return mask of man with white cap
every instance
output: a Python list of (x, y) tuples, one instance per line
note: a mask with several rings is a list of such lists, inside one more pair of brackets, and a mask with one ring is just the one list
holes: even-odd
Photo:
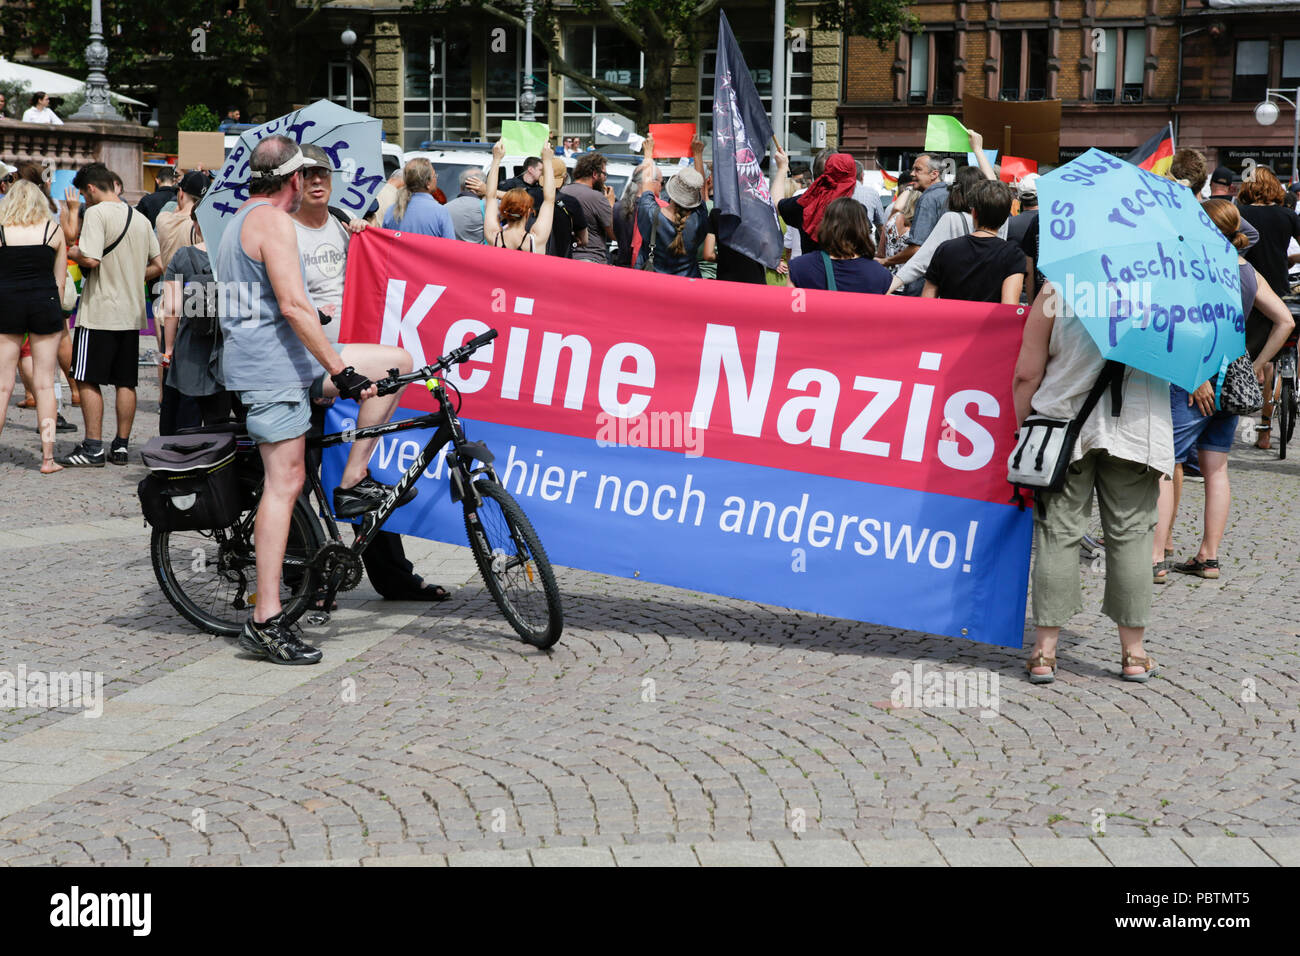
[[(379, 397), (370, 377), (381, 378), (390, 367), (405, 373), (412, 370), (412, 356), (397, 347), (352, 344), (338, 351), (329, 341), (307, 289), (293, 217), (303, 202), (305, 169), (320, 163), (304, 155), (292, 138), (276, 135), (262, 140), (251, 153), (249, 196), (227, 227), (212, 263), (224, 291), (221, 313), (223, 379), (247, 409), (247, 432), (258, 444), (266, 476), (254, 530), (258, 601), (238, 640), (242, 648), (278, 664), (312, 664), (321, 660), (321, 650), (307, 645), (281, 615), (281, 573), (293, 509), (305, 482), (305, 436), (310, 427), (312, 398), (341, 396), (361, 400), (358, 428), (387, 422), (396, 406), (398, 395)], [(339, 517), (352, 517), (378, 508), (392, 487), (373, 481), (366, 469), (376, 439), (354, 441), (332, 504)]]

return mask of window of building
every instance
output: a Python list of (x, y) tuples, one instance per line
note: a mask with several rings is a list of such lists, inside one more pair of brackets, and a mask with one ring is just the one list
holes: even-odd
[(1267, 39), (1237, 40), (1232, 95), (1233, 100), (1258, 101), (1264, 100), (1268, 86), (1268, 73), (1269, 45)]
[(1141, 103), (1144, 97), (1146, 42), (1145, 28), (1139, 27), (1100, 30), (1095, 41), (1095, 78), (1094, 103)]
[(371, 91), (369, 76), (365, 69), (354, 60), (351, 64), (346, 59), (329, 62), (313, 83), (311, 100), (327, 99), (341, 106), (365, 113), (370, 113)]
[(929, 57), (930, 37), (925, 34), (911, 34), (909, 38), (909, 47), (910, 51), (908, 103), (912, 105), (922, 105), (927, 103), (929, 87)]
[(935, 105), (951, 105), (954, 100), (954, 82), (955, 34), (951, 31), (926, 31), (922, 33), (909, 34), (908, 90), (907, 101), (910, 105), (924, 105), (931, 102)]
[[(519, 98), (523, 91), (524, 71), (523, 31), (515, 30), (493, 36), (494, 31), (489, 31), (484, 41), (485, 85), (485, 139), (491, 142), (500, 137), (502, 120), (520, 120)], [(535, 117), (544, 122), (547, 114), (547, 82), (548, 72), (546, 51), (535, 37), (533, 53), (533, 91), (537, 99)]]
[(1027, 100), (1042, 100), (1046, 98), (1047, 70), (1048, 30), (1011, 30), (1001, 32), (1001, 58), (999, 99), (1012, 101)]
[(954, 102), (955, 80), (954, 62), (956, 55), (955, 33), (949, 31), (932, 33), (931, 40), (934, 57), (934, 86), (933, 101), (934, 105), (950, 105)]
[(1283, 41), (1282, 60), (1280, 75), (1280, 87), (1287, 89), (1295, 89), (1300, 88), (1300, 39), (1288, 39)]
[[(812, 51), (805, 48), (801, 53), (787, 51), (785, 68), (787, 84), (785, 103), (785, 130), (776, 130), (775, 134), (789, 155), (808, 155), (811, 151), (812, 119)], [(737, 39), (742, 53), (765, 109), (770, 113), (772, 98), (772, 44), (770, 39)], [(716, 61), (716, 50), (710, 49), (704, 52), (701, 59), (699, 96), (700, 112), (697, 121), (698, 132), (707, 142), (712, 130), (712, 116)]]
[(403, 149), (413, 150), (426, 140), (459, 140), (481, 138), (472, 125), (471, 42), (467, 33), (433, 34), (415, 31), (403, 34), (404, 58)]
[(1135, 28), (1124, 31), (1125, 41), (1123, 68), (1122, 103), (1142, 103), (1144, 85), (1146, 42), (1145, 29)]
[[(644, 57), (639, 48), (624, 34), (615, 28), (607, 27), (577, 26), (565, 30), (565, 56), (568, 61), (594, 78), (639, 88), (643, 84)], [(592, 138), (592, 114), (608, 113), (609, 109), (572, 79), (565, 77), (562, 126), (565, 136), (579, 135), (585, 143)], [(635, 102), (632, 98), (616, 94), (612, 91), (603, 90), (614, 101), (631, 105)]]

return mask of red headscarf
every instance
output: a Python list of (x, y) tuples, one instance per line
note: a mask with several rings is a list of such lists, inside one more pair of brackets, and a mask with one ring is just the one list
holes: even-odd
[(849, 154), (837, 153), (829, 157), (823, 173), (797, 201), (804, 208), (802, 230), (816, 241), (822, 218), (828, 205), (837, 198), (852, 197), (856, 184), (856, 163)]

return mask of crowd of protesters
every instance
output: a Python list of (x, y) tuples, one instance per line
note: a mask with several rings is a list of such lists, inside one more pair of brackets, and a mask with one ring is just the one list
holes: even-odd
[[(784, 252), (774, 269), (728, 244), (698, 137), (690, 159), (667, 175), (654, 161), (652, 136), (621, 197), (608, 185), (607, 157), (569, 140), (505, 171), (505, 147), (497, 143), (488, 170), (468, 169), (443, 192), (433, 163), (415, 157), (388, 180), (363, 220), (330, 206), (332, 163), (318, 147), (271, 146), (264, 201), (291, 217), (306, 300), (324, 332), (301, 335), (321, 367), (343, 360), (349, 372), (403, 365), (400, 356), (338, 341), (345, 265), (350, 237), (370, 226), (688, 278), (1030, 306), (1013, 388), (1018, 422), (1032, 411), (1066, 419), (1075, 415), (1106, 363), (1079, 321), (1038, 269), (1037, 175), (1004, 184), (975, 136), (971, 143), (978, 162), (945, 181), (941, 159), (921, 153), (888, 205), (865, 183), (861, 164), (845, 153), (825, 149), (798, 172), (778, 145), (772, 156), (771, 211), (784, 233)], [(155, 310), (161, 358), (160, 434), (222, 422), (245, 406), (259, 428), (283, 430), (252, 381), (233, 385), (222, 369), (224, 317), (201, 291), (210, 287), (216, 253), (204, 240), (196, 209), (210, 181), (205, 172), (164, 170), (154, 191), (131, 208), (121, 199), (121, 178), (98, 162), (80, 169), (67, 196), (52, 196), (40, 166), (5, 167), (7, 194), (0, 202), (0, 289), (9, 307), (0, 323), (0, 397), (7, 406), (18, 371), (40, 424), (41, 472), (127, 463), (135, 414), (140, 335), (148, 308)], [(1059, 630), (1079, 608), (1078, 548), (1088, 541), (1093, 497), (1098, 500), (1107, 559), (1104, 610), (1119, 625), (1122, 678), (1145, 682), (1157, 667), (1143, 645), (1153, 589), (1173, 572), (1215, 578), (1231, 499), (1226, 468), (1238, 418), (1216, 407), (1214, 379), (1191, 393), (1132, 369), (1123, 371), (1120, 405), (1083, 423), (1064, 490), (1036, 496), (1033, 604), (1036, 639), (1027, 672), (1034, 683), (1054, 680)], [(1260, 382), (1271, 384), (1271, 361), (1292, 333), (1288, 268), (1300, 260), (1295, 195), (1263, 167), (1232, 198), (1233, 175), (1222, 167), (1210, 173), (1199, 152), (1180, 150), (1169, 175), (1198, 194), (1210, 188), (1204, 211), (1239, 251), (1249, 357)], [(395, 535), (381, 535), (365, 556), (372, 581), (387, 596), (442, 600), (448, 594), (416, 576)], [(1202, 543), (1193, 557), (1173, 564), (1169, 544), (1185, 474), (1205, 477)], [(334, 500), (350, 512), (370, 509), (388, 492), (365, 471), (365, 448), (357, 446)], [(70, 430), (56, 383), (60, 367), (83, 420), (83, 437), (70, 452), (56, 455), (55, 435)], [(331, 394), (350, 394), (345, 372), (312, 392), (303, 413), (319, 417)], [(287, 648), (298, 663), (319, 659), (319, 653), (270, 628), (267, 647)], [(114, 387), (115, 435), (104, 447), (104, 386)], [(271, 490), (302, 483), (288, 465)], [(1268, 448), (1269, 408), (1265, 405), (1258, 443)], [(237, 255), (223, 245), (231, 269), (252, 268)], [(390, 403), (379, 403), (360, 417), (391, 414)], [(146, 298), (146, 285), (159, 279), (156, 297)], [(249, 222), (268, 218), (252, 205)], [(34, 100), (35, 117), (49, 106)]]

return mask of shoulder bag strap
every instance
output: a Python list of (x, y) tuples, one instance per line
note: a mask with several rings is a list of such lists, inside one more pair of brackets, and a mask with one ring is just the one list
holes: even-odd
[(125, 237), (130, 227), (133, 211), (131, 207), (127, 204), (126, 208), (127, 212), (126, 220), (122, 231), (115, 240), (106, 247), (100, 257), (101, 260), (117, 247)]
[(1080, 424), (1087, 420), (1109, 386), (1111, 390), (1112, 408), (1110, 413), (1117, 418), (1120, 411), (1124, 372), (1125, 366), (1115, 361), (1107, 361), (1102, 371), (1075, 419)]
[(645, 263), (642, 268), (644, 270), (654, 271), (654, 256), (658, 231), (659, 219), (662, 214), (662, 209), (656, 205), (652, 218), (648, 246), (646, 246), (646, 256)]
[(825, 251), (821, 251), (820, 254), (822, 258), (825, 270), (828, 291), (837, 291), (834, 275), (832, 260)]

